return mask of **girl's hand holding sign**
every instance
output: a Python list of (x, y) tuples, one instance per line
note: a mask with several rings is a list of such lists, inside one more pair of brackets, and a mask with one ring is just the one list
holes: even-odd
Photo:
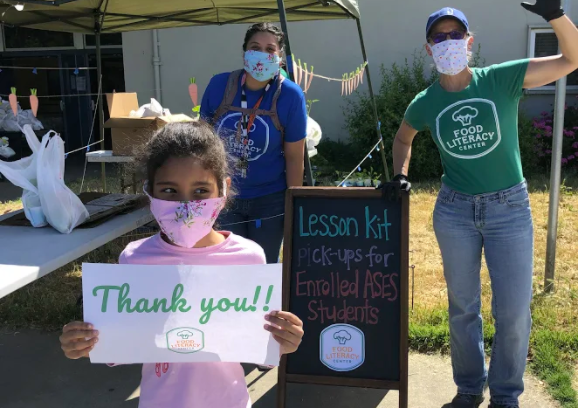
[(280, 312), (273, 312), (265, 316), (265, 319), (270, 323), (264, 326), (266, 330), (272, 333), (275, 340), (280, 344), (281, 354), (289, 354), (295, 352), (298, 348), (302, 340), (304, 334), (303, 327), (303, 322), (298, 317), (291, 313), (282, 311)]
[(78, 359), (84, 357), (88, 358), (90, 352), (98, 341), (98, 331), (93, 329), (92, 325), (87, 323), (75, 321), (64, 326), (62, 335), (60, 337), (61, 347), (66, 357), (70, 359)]

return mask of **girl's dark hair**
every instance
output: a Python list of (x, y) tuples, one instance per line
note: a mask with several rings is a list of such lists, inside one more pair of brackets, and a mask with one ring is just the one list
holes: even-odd
[[(140, 173), (148, 183), (149, 189), (153, 187), (156, 172), (169, 158), (174, 157), (180, 158), (193, 157), (207, 170), (213, 173), (219, 186), (219, 193), (223, 194), (223, 180), (230, 176), (230, 168), (227, 153), (223, 142), (220, 137), (216, 134), (211, 126), (201, 121), (169, 123), (156, 132), (146, 144), (140, 148), (136, 156), (136, 164)], [(228, 198), (232, 197), (233, 193), (229, 188), (226, 193)]]
[(251, 39), (256, 33), (263, 32), (274, 34), (276, 38), (279, 46), (280, 51), (284, 49), (284, 45), (285, 35), (282, 30), (278, 27), (270, 23), (266, 22), (267, 23), (258, 23), (251, 26), (247, 31), (244, 40), (243, 47), (243, 51), (247, 51), (248, 44)]

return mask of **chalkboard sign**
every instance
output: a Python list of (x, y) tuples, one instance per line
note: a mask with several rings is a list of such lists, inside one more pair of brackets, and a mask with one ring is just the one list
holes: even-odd
[(404, 191), (389, 198), (381, 189), (361, 188), (302, 187), (287, 190), (285, 214), (283, 308), (299, 316), (304, 324), (305, 335), (297, 352), (283, 357), (279, 372), (278, 407), (285, 407), (286, 383), (297, 383), (347, 386), (399, 390), (400, 407), (407, 408), (408, 312), (408, 268), (409, 196)]

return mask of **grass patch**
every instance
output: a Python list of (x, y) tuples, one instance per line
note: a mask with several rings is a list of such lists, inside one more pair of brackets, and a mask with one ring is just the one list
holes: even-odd
[(20, 200), (16, 200), (12, 201), (0, 202), (0, 216), (8, 213), (14, 211), (18, 210), (22, 208), (22, 204)]
[[(561, 189), (556, 264), (555, 293), (548, 295), (543, 294), (549, 193), (547, 177), (529, 181), (529, 188), (535, 228), (534, 298), (532, 303), (533, 327), (530, 344), (529, 369), (539, 378), (545, 382), (550, 393), (565, 408), (578, 408), (578, 397), (573, 381), (573, 372), (578, 360), (578, 262), (576, 241), (578, 228), (578, 178), (566, 181)], [(414, 184), (411, 197), (410, 263), (415, 266), (415, 307), (410, 316), (409, 339), (411, 349), (420, 352), (449, 352), (449, 335), (446, 286), (443, 274), (441, 258), (433, 230), (432, 215), (439, 183)], [(58, 331), (66, 322), (81, 318), (81, 311), (75, 304), (81, 292), (81, 262), (116, 263), (119, 255), (128, 242), (145, 237), (130, 234), (106, 245), (80, 259), (0, 300), (0, 323), (10, 328), (29, 327)], [(486, 349), (490, 350), (494, 330), (491, 315), (491, 292), (488, 272), (484, 261), (482, 272), (482, 313), (484, 317), (484, 337)], [(87, 180), (82, 191), (97, 191), (101, 188), (100, 179)], [(0, 204), (0, 213), (20, 206), (19, 200)], [(118, 178), (109, 178), (109, 188), (118, 191)], [(69, 183), (73, 191), (79, 191), (79, 183)]]

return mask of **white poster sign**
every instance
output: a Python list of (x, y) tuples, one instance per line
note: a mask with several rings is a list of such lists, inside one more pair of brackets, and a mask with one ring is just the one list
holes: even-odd
[(282, 264), (227, 266), (179, 266), (83, 264), (83, 281), (84, 321), (92, 324), (99, 333), (99, 340), (90, 354), (91, 363), (120, 363), (240, 362), (275, 366), (279, 364), (279, 346), (270, 333), (264, 329), (265, 316), (269, 311), (281, 310), (282, 286)]

